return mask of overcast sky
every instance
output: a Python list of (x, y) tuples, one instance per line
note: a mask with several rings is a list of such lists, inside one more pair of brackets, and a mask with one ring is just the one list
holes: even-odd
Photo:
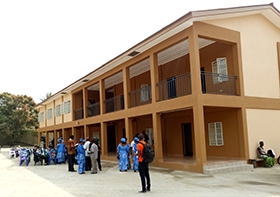
[[(192, 1), (188, 0), (143, 0), (139, 1), (127, 0), (113, 0), (109, 1), (103, 0), (99, 1), (91, 0), (50, 0), (46, 1), (38, 0), (0, 0), (0, 93), (7, 92), (14, 94), (25, 94), (32, 97), (38, 103), (49, 91), (54, 94), (125, 51), (190, 11), (241, 6), (263, 4), (267, 4), (272, 2), (272, 0), (197, 0)], [(274, 6), (280, 10), (280, 0), (274, 0)]]

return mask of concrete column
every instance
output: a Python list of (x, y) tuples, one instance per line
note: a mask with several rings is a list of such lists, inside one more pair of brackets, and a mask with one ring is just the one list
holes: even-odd
[[(60, 102), (62, 102), (61, 106), (62, 112), (61, 111), (62, 119), (62, 123), (64, 123), (64, 96), (62, 96), (62, 101)], [(64, 138), (64, 135), (63, 136)], [(64, 139), (64, 141), (65, 141), (65, 140)]]
[(129, 95), (130, 89), (130, 75), (129, 68), (124, 68), (123, 71), (123, 82), (124, 98), (124, 105), (125, 109), (128, 109), (130, 105), (130, 99)]
[(204, 114), (204, 110), (202, 105), (195, 104), (195, 105), (193, 108), (194, 134), (195, 146), (196, 164), (201, 167), (201, 171), (202, 171), (202, 167), (207, 164), (206, 144), (205, 137), (205, 129)]
[(71, 105), (72, 117), (72, 121), (76, 120), (75, 119), (75, 97), (73, 93), (71, 93), (71, 97), (72, 97), (71, 101)]
[(150, 64), (151, 85), (152, 100), (152, 104), (153, 103), (157, 102), (158, 98), (158, 89), (157, 84), (159, 81), (158, 67), (157, 56), (156, 54), (151, 54), (150, 57)]
[(53, 113), (54, 125), (56, 125), (56, 121), (55, 110), (55, 100), (53, 100)]
[(83, 116), (85, 120), (87, 117), (87, 101), (88, 99), (87, 92), (86, 88), (83, 88)]
[(102, 156), (107, 156), (108, 154), (107, 138), (107, 123), (103, 122), (99, 123), (101, 124), (101, 150), (102, 150), (101, 152)]
[(242, 159), (249, 160), (249, 152), (248, 135), (247, 124), (246, 109), (245, 107), (241, 107), (243, 108), (237, 110), (238, 126), (238, 132), (240, 143), (239, 141), (240, 151), (240, 156)]
[(163, 161), (163, 154), (162, 137), (161, 120), (161, 115), (158, 113), (153, 113), (152, 116), (153, 123), (154, 141), (155, 159), (157, 161)]
[(127, 118), (126, 116), (125, 121), (125, 126), (126, 136), (128, 140), (128, 143), (130, 143), (133, 139), (134, 136), (133, 135), (132, 118)]
[(84, 135), (85, 141), (87, 137), (91, 137), (89, 135), (89, 126), (85, 125), (84, 126)]
[(46, 143), (45, 141), (46, 145), (46, 148), (50, 147), (49, 146), (49, 133), (50, 132), (46, 131), (46, 139), (45, 137)]
[(100, 80), (99, 83), (99, 87), (100, 103), (100, 115), (105, 114), (105, 103), (104, 105), (105, 97), (105, 84), (104, 80)]
[(68, 139), (66, 137), (65, 130), (66, 129), (62, 128), (62, 139), (64, 140), (65, 144), (66, 146), (67, 144)]

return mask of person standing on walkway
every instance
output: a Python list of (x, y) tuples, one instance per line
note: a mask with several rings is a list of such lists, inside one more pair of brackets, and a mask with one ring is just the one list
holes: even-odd
[(97, 139), (95, 138), (94, 137), (91, 141), (92, 144), (90, 150), (90, 154), (92, 165), (92, 170), (91, 174), (97, 174), (97, 166), (98, 150), (98, 146), (96, 144)]
[(59, 139), (58, 141), (59, 143), (57, 145), (57, 159), (59, 164), (64, 163), (65, 163), (65, 154), (64, 150), (65, 148), (63, 142), (62, 144), (62, 139)]
[(89, 154), (90, 150), (90, 147), (91, 143), (89, 139), (90, 138), (87, 138), (85, 143), (84, 145), (86, 160), (86, 171), (90, 171), (91, 169), (91, 163), (90, 152)]
[(97, 138), (96, 143), (95, 143), (98, 147), (98, 156), (97, 161), (99, 170), (102, 171), (101, 162), (100, 158), (101, 160), (100, 155), (101, 157), (101, 149), (100, 142), (101, 140)]
[(126, 139), (125, 138), (121, 138), (121, 143), (118, 145), (117, 150), (119, 158), (119, 169), (121, 172), (126, 171), (127, 171), (128, 167), (128, 158), (130, 150), (130, 148), (126, 142)]
[(84, 144), (85, 140), (84, 139), (80, 139), (80, 144), (77, 149), (77, 160), (79, 165), (78, 172), (80, 174), (85, 174), (85, 163), (86, 163)]
[(139, 141), (138, 137), (135, 137), (133, 143), (131, 143), (132, 145), (133, 161), (133, 169), (135, 173), (138, 169), (139, 162), (138, 161), (139, 157), (137, 155), (137, 145)]
[(75, 152), (74, 137), (75, 136), (71, 135), (68, 141), (68, 171), (71, 172), (77, 172), (74, 169), (75, 156)]
[[(144, 140), (143, 134), (138, 134), (139, 142), (137, 145), (137, 149), (138, 153), (136, 154), (139, 158), (138, 157), (139, 167), (138, 165), (139, 170), (139, 174), (141, 179), (142, 189), (140, 192), (141, 193), (145, 193), (147, 191), (151, 191), (151, 186), (149, 172), (149, 168), (148, 163), (146, 163), (143, 159), (143, 155), (144, 145), (147, 143)], [(145, 179), (147, 179), (147, 186), (146, 188), (146, 183)]]

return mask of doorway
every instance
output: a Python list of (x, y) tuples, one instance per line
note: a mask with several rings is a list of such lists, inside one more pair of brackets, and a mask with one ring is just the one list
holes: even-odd
[(116, 150), (116, 136), (115, 125), (109, 125), (111, 126), (107, 126), (107, 135), (108, 149), (108, 153), (110, 152), (114, 152), (115, 154)]
[(182, 131), (183, 147), (183, 152), (184, 156), (193, 156), (193, 152), (192, 137), (192, 132), (191, 123), (185, 123), (183, 124), (182, 125)]

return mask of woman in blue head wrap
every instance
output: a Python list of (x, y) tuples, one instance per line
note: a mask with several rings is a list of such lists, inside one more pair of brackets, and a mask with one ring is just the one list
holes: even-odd
[(80, 144), (77, 149), (78, 156), (77, 157), (79, 167), (78, 168), (78, 173), (81, 174), (85, 174), (85, 150), (83, 145), (85, 141), (84, 139), (80, 139)]
[(128, 165), (128, 157), (130, 150), (130, 148), (126, 142), (126, 139), (124, 138), (122, 138), (120, 143), (117, 148), (119, 161), (118, 164), (119, 162), (119, 169), (121, 172), (126, 171), (127, 171)]
[(58, 141), (59, 143), (57, 145), (57, 159), (59, 164), (61, 163), (65, 163), (65, 154), (64, 149), (65, 151), (65, 145), (61, 142), (64, 141), (60, 138)]
[(132, 146), (133, 152), (133, 169), (135, 173), (138, 169), (138, 164), (139, 166), (138, 160), (138, 156), (136, 156), (137, 151), (138, 153), (137, 148), (137, 144), (139, 141), (138, 137), (135, 137), (134, 139), (133, 148)]

